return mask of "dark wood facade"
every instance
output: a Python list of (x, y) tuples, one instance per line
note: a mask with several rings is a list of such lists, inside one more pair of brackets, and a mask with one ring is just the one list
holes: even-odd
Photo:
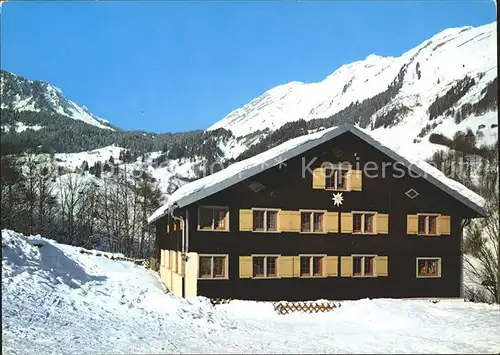
[[(326, 299), (337, 300), (386, 297), (394, 298), (411, 297), (460, 297), (462, 280), (462, 220), (478, 217), (478, 213), (451, 196), (422, 177), (412, 177), (401, 164), (395, 172), (394, 160), (350, 132), (347, 132), (287, 161), (285, 166), (276, 166), (188, 206), (175, 210), (175, 215), (185, 217), (188, 210), (188, 250), (201, 254), (229, 254), (229, 279), (198, 279), (197, 284), (197, 294), (208, 297), (259, 300), (305, 300)], [(364, 235), (346, 234), (341, 232), (329, 234), (306, 234), (289, 232), (277, 233), (258, 233), (239, 230), (239, 210), (253, 207), (293, 210), (308, 209), (342, 212), (361, 211), (373, 211), (390, 215), (388, 234)], [(253, 254), (275, 254), (288, 255), (311, 254), (327, 254), (339, 257), (338, 276), (322, 278), (288, 278), (266, 279), (239, 278), (239, 257)], [(312, 175), (308, 173), (302, 178), (303, 167), (316, 157), (316, 161), (310, 166), (311, 170), (320, 166), (322, 162), (349, 162), (354, 166), (364, 167), (367, 162), (375, 162), (379, 168), (368, 170), (369, 175), (377, 177), (362, 176), (362, 191), (343, 191), (343, 205), (333, 206), (331, 191), (312, 188)], [(388, 275), (384, 277), (341, 277), (340, 257), (354, 254), (375, 254), (388, 257)], [(407, 234), (407, 215), (418, 213), (436, 213), (451, 216), (450, 234), (433, 237)], [(198, 231), (198, 206), (228, 206), (230, 231)], [(179, 225), (174, 230), (172, 218), (166, 216), (156, 221), (158, 245), (161, 249), (181, 250), (182, 237)], [(441, 257), (441, 278), (416, 278), (416, 257)], [(262, 191), (254, 192), (247, 185), (255, 180), (266, 186)], [(420, 194), (412, 200), (404, 193), (412, 188)], [(382, 177), (382, 163), (386, 163), (385, 173)]]

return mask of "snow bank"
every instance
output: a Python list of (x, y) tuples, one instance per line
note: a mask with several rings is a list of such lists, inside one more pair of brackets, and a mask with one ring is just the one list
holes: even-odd
[(391, 300), (387, 299), (350, 301), (342, 302), (342, 306), (329, 313), (276, 315), (270, 302), (234, 301), (228, 304), (213, 307), (206, 298), (199, 297), (183, 300), (165, 291), (157, 275), (131, 262), (115, 261), (101, 256), (81, 254), (78, 248), (60, 244), (38, 236), (27, 237), (8, 230), (2, 230), (2, 322), (2, 345), (5, 353), (11, 354), (138, 353), (425, 353), (498, 353), (500, 346), (500, 335), (498, 331), (500, 307), (459, 301), (443, 300), (436, 304), (423, 300)]

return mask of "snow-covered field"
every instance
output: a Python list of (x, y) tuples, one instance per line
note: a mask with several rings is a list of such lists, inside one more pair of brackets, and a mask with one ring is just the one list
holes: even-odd
[(4, 354), (53, 354), (181, 353), (459, 353), (500, 353), (500, 306), (445, 300), (435, 304), (425, 300), (365, 300), (341, 302), (342, 306), (331, 313), (276, 315), (271, 304), (236, 300), (229, 304), (213, 307), (206, 298), (199, 297), (183, 301), (165, 291), (157, 276), (143, 267), (130, 262), (112, 260), (103, 256), (78, 253), (79, 249), (38, 237), (25, 237), (12, 231), (2, 230), (2, 345)]

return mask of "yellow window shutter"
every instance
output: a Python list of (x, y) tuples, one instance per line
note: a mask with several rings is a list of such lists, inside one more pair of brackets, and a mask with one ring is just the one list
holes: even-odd
[(451, 231), (451, 217), (449, 216), (442, 215), (438, 217), (438, 233), (442, 235), (450, 235)]
[(325, 176), (325, 169), (323, 168), (317, 168), (313, 170), (313, 189), (325, 189), (325, 185), (326, 181)]
[(355, 191), (361, 191), (362, 189), (362, 170), (351, 170), (349, 176), (349, 183), (348, 185), (350, 190)]
[(166, 233), (169, 234), (170, 232), (169, 222), (168, 224), (167, 222), (166, 227)]
[(388, 276), (388, 257), (386, 256), (377, 256), (375, 261), (376, 275), (379, 276)]
[(328, 256), (324, 259), (326, 259), (326, 276), (338, 276), (338, 257), (336, 256)]
[(293, 256), (293, 271), (294, 277), (299, 277), (300, 275), (300, 256)]
[(418, 216), (416, 215), (407, 215), (407, 234), (417, 234), (418, 230)]
[(248, 209), (240, 209), (239, 212), (239, 217), (240, 231), (252, 231), (253, 220), (252, 217), (252, 210)]
[(387, 214), (377, 214), (376, 217), (376, 225), (377, 233), (382, 234), (388, 234), (389, 226), (389, 215)]
[(294, 277), (294, 257), (292, 256), (280, 256), (279, 259), (279, 276), (283, 278), (289, 278)]
[(252, 257), (250, 256), (240, 256), (239, 259), (239, 277), (242, 278), (251, 278), (253, 273)]
[(300, 216), (300, 212), (298, 211), (289, 211), (289, 223), (290, 221), (289, 227), (289, 231), (294, 232), (300, 232), (301, 226)]
[(278, 222), (279, 230), (282, 231), (289, 231), (290, 227), (290, 211), (286, 211), (282, 210), (278, 212)]
[(352, 233), (353, 229), (353, 218), (352, 213), (341, 213), (341, 233)]
[(327, 212), (326, 215), (326, 231), (330, 233), (338, 233), (339, 229), (338, 222), (338, 212)]
[(352, 275), (352, 257), (350, 256), (342, 256), (341, 259), (341, 276), (344, 277), (351, 277)]

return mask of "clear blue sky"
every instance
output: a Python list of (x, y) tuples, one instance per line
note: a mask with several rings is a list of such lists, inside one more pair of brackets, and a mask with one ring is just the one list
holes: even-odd
[(62, 89), (69, 98), (123, 129), (137, 129), (158, 132), (171, 132), (205, 128), (268, 89), (290, 81), (320, 81), (343, 64), (362, 59), (371, 54), (398, 56), (445, 28), (470, 25), (475, 26), (495, 21), (495, 6), (491, 0), (461, 1), (435, 1), (255, 1), (184, 2), (154, 1), (86, 2), (82, 1), (22, 2), (9, 1), (2, 6), (1, 50), (2, 68), (28, 78), (47, 81)]

